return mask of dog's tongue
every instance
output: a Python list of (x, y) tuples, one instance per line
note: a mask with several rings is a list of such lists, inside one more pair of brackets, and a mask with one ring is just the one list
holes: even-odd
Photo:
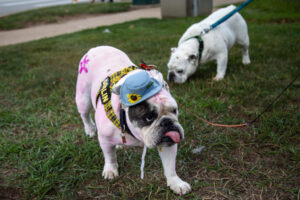
[(175, 131), (169, 131), (171, 132), (167, 132), (165, 135), (170, 137), (173, 141), (173, 142), (178, 143), (180, 142), (180, 136), (179, 132)]

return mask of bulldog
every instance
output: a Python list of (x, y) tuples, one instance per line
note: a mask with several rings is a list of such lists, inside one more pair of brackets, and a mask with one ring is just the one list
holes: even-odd
[[(178, 109), (176, 101), (171, 95), (167, 84), (164, 80), (162, 74), (156, 70), (147, 71), (136, 67), (136, 66), (125, 53), (113, 47), (107, 46), (100, 46), (90, 49), (82, 58), (79, 65), (76, 89), (76, 101), (77, 107), (83, 122), (86, 134), (92, 138), (98, 132), (98, 140), (103, 153), (105, 160), (102, 176), (106, 179), (113, 179), (119, 175), (116, 153), (116, 145), (143, 146), (150, 148), (158, 148), (168, 186), (177, 194), (187, 194), (191, 189), (190, 185), (177, 176), (175, 166), (177, 151), (177, 145), (184, 137), (184, 131), (178, 120)], [(91, 111), (93, 107), (95, 111), (95, 124), (91, 117)]]
[(171, 55), (168, 64), (168, 80), (172, 82), (183, 83), (193, 74), (194, 74), (199, 64), (203, 64), (216, 59), (217, 65), (217, 73), (213, 80), (218, 81), (224, 78), (226, 71), (228, 59), (228, 50), (237, 42), (242, 48), (242, 63), (245, 65), (250, 64), (250, 60), (248, 51), (249, 47), (249, 39), (247, 25), (242, 16), (238, 13), (235, 14), (227, 20), (215, 28), (206, 33), (210, 26), (224, 16), (236, 8), (235, 6), (232, 5), (218, 10), (213, 13), (203, 20), (189, 27), (179, 40), (177, 48), (171, 48)]

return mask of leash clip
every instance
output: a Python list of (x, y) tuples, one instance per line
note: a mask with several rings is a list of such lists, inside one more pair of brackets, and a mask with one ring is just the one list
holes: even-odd
[(121, 131), (122, 143), (125, 144), (126, 143), (125, 130), (124, 126), (125, 125), (121, 126)]
[(200, 32), (200, 36), (203, 36), (208, 33), (211, 29), (212, 28), (205, 28)]
[(125, 132), (124, 134), (122, 131), (121, 135), (122, 139), (122, 143), (125, 144), (126, 142)]

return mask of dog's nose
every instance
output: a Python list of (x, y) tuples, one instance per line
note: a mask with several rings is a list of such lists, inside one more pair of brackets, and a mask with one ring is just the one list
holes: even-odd
[(173, 126), (173, 121), (170, 119), (166, 118), (162, 120), (160, 124), (161, 127), (169, 128)]
[(174, 82), (175, 77), (175, 73), (174, 72), (170, 72), (168, 75), (168, 79), (170, 82)]

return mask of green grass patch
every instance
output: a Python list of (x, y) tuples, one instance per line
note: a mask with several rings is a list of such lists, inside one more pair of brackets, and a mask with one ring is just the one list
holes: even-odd
[(255, 1), (254, 1), (242, 10), (241, 9), (241, 14), (246, 18), (248, 22), (258, 22), (262, 23), (267, 22), (265, 21), (270, 22), (282, 24), (289, 22), (299, 22), (300, 20), (300, 1), (298, 0), (271, 0), (273, 1), (267, 0), (265, 1), (257, 0)]
[(129, 11), (130, 7), (130, 3), (96, 3), (92, 4), (88, 3), (79, 4), (72, 4), (60, 6), (56, 6), (37, 9), (14, 14), (8, 16), (0, 17), (0, 30), (10, 30), (23, 28), (34, 25), (40, 24), (55, 23), (60, 21), (66, 19), (73, 17), (78, 17), (86, 15), (97, 15), (105, 13), (109, 13)]
[[(111, 45), (125, 51), (136, 64), (142, 59), (157, 65), (165, 77), (167, 73), (166, 65), (170, 54), (170, 47), (175, 46), (183, 32), (192, 24), (202, 19), (202, 17), (175, 19), (144, 19), (116, 25), (88, 30), (47, 39), (0, 48), (0, 167), (0, 199), (172, 199), (299, 199), (300, 142), (299, 131), (300, 114), (299, 109), (300, 96), (299, 92), (300, 84), (298, 79), (259, 121), (255, 126), (244, 129), (231, 129), (215, 128), (200, 122), (180, 108), (180, 120), (185, 130), (186, 139), (180, 144), (177, 159), (177, 174), (192, 185), (192, 192), (184, 197), (175, 196), (167, 187), (159, 157), (155, 149), (149, 150), (146, 158), (145, 179), (140, 181), (139, 167), (142, 148), (126, 148), (117, 152), (120, 177), (112, 181), (106, 181), (101, 177), (104, 161), (97, 139), (85, 136), (83, 126), (75, 105), (75, 87), (79, 60), (90, 48), (100, 45)], [(284, 87), (300, 72), (299, 21), (289, 22), (280, 25), (268, 19), (264, 23), (253, 20), (264, 13), (260, 8), (252, 8), (255, 14), (249, 13), (247, 17), (251, 44), (250, 49), (251, 65), (243, 66), (241, 60), (241, 50), (237, 45), (231, 49), (227, 73), (224, 80), (219, 82), (211, 81), (216, 73), (216, 63), (209, 63), (199, 67), (195, 75), (187, 82), (180, 85), (170, 84), (171, 92), (178, 102), (184, 104), (199, 115), (214, 122), (225, 123), (241, 123), (252, 119), (269, 104)], [(200, 145), (205, 146), (204, 150), (197, 156), (190, 151)], [(111, 34), (103, 33), (105, 28), (111, 29)], [(275, 5), (276, 0), (267, 0), (271, 5)]]

